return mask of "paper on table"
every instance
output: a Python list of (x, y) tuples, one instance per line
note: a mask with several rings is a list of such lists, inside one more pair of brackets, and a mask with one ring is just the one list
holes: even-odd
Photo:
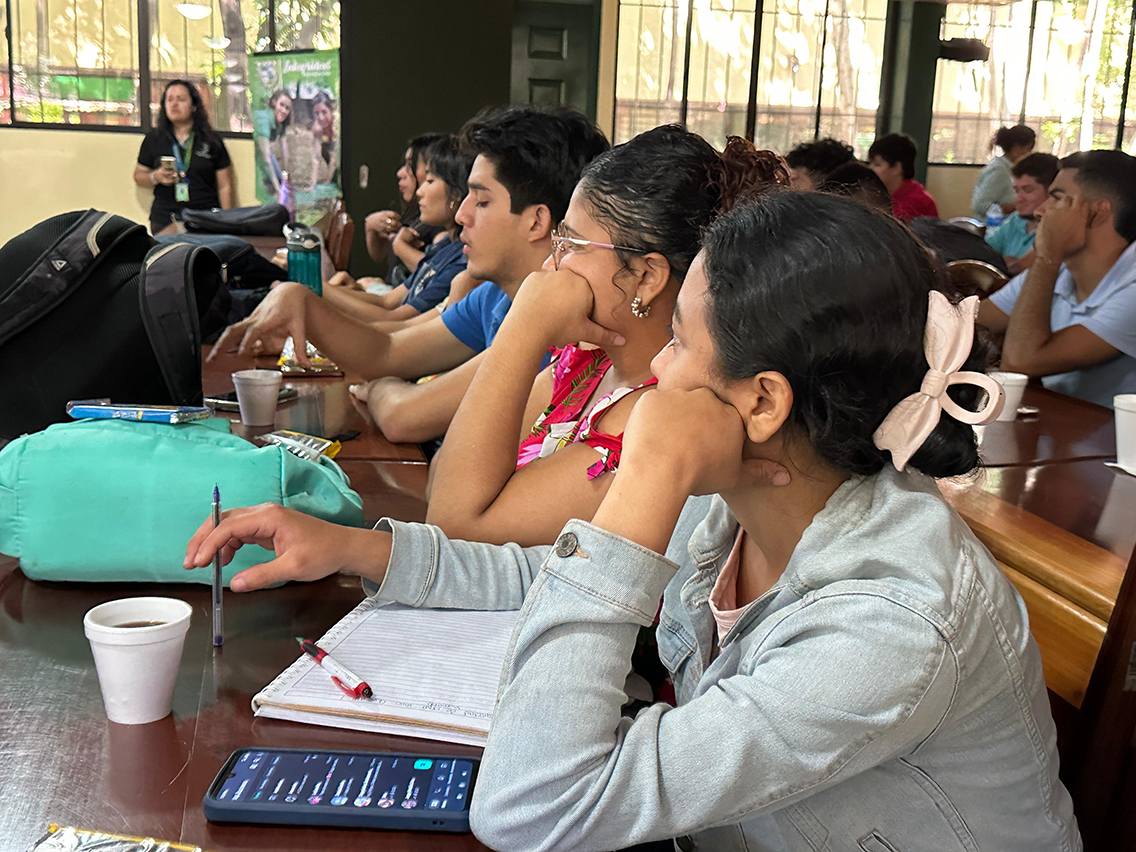
[(320, 666), (304, 654), (252, 700), (255, 715), (332, 726), (484, 746), (493, 712), (502, 665), (516, 619), (516, 611), (499, 612), (415, 609), (367, 599), (323, 636), (318, 644), (369, 684), (375, 696), (370, 700), (355, 700), (340, 692)]

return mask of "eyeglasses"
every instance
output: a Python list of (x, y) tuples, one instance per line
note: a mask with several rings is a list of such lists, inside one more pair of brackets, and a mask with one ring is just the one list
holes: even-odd
[(613, 250), (631, 252), (637, 254), (645, 254), (645, 250), (599, 242), (569, 237), (564, 233), (563, 225), (558, 225), (553, 231), (551, 236), (552, 244), (552, 254), (554, 262), (554, 268), (558, 270), (562, 257), (568, 253), (588, 246)]

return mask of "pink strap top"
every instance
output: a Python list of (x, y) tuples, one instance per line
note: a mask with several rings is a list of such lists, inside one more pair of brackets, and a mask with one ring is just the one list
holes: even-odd
[(612, 363), (602, 349), (585, 350), (570, 344), (557, 354), (554, 364), (552, 397), (549, 405), (536, 421), (529, 434), (519, 445), (517, 470), (537, 458), (542, 458), (571, 443), (583, 443), (596, 449), (601, 458), (587, 470), (588, 479), (593, 479), (618, 467), (623, 434), (615, 436), (600, 431), (594, 424), (602, 414), (626, 395), (657, 383), (655, 378), (637, 386), (618, 388), (600, 398), (586, 414), (583, 410)]
[(754, 601), (739, 607), (737, 603), (737, 587), (741, 565), (741, 558), (745, 537), (745, 530), (739, 527), (735, 542), (729, 555), (721, 570), (709, 597), (708, 603), (717, 626), (717, 639), (719, 643), (748, 608), (753, 605)]

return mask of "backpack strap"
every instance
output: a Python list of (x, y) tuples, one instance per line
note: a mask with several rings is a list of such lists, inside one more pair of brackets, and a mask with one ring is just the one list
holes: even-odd
[(14, 285), (0, 304), (0, 345), (44, 316), (60, 304), (82, 284), (105, 255), (120, 242), (145, 230), (143, 226), (117, 215), (89, 209), (52, 246), (48, 248)]
[(212, 302), (217, 289), (221, 261), (211, 249), (185, 243), (155, 246), (147, 255), (143, 265), (138, 289), (140, 313), (153, 350), (175, 405), (195, 405), (201, 403), (201, 330), (195, 290), (199, 283), (202, 287), (202, 298)]

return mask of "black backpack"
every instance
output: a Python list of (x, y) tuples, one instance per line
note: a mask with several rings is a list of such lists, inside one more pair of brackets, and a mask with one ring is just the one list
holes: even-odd
[(285, 225), (290, 221), (290, 215), (286, 207), (277, 203), (271, 203), (256, 206), (226, 209), (186, 209), (181, 212), (181, 218), (187, 230), (191, 232), (252, 236), (281, 236)]
[(109, 398), (115, 402), (189, 405), (201, 403), (201, 340), (223, 328), (230, 297), (220, 281), (220, 261), (210, 249), (188, 244), (158, 245), (140, 225), (119, 216), (91, 209), (63, 214), (42, 222), (0, 247), (0, 442), (67, 419), (64, 406), (71, 399)]

